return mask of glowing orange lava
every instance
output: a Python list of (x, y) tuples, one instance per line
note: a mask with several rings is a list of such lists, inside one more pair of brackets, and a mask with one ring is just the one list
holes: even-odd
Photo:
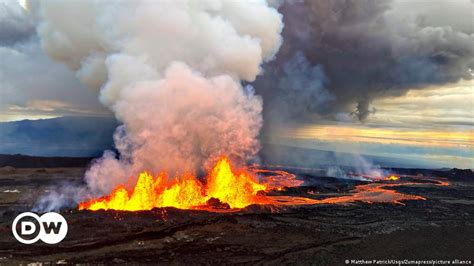
[(302, 185), (305, 182), (297, 179), (296, 175), (282, 170), (275, 170), (261, 169), (256, 166), (251, 166), (250, 170), (257, 175), (261, 175), (261, 178), (267, 186), (267, 188), (273, 189), (279, 191), (283, 191), (287, 187), (297, 187)]
[(386, 189), (386, 187), (395, 187), (403, 185), (413, 185), (416, 183), (391, 184), (373, 183), (356, 186), (354, 193), (350, 195), (336, 197), (326, 198), (318, 201), (319, 204), (336, 204), (356, 202), (373, 203), (391, 203), (404, 205), (401, 201), (412, 200), (426, 200), (426, 198), (417, 195), (413, 195), (401, 193), (390, 189)]
[(220, 200), (217, 203), (227, 204), (231, 208), (242, 208), (252, 204), (263, 204), (267, 203), (265, 196), (257, 194), (259, 191), (263, 191), (267, 189), (267, 185), (260, 183), (250, 174), (242, 170), (236, 171), (232, 169), (228, 158), (222, 157), (216, 164), (206, 179), (206, 184), (201, 183), (194, 175), (187, 174), (170, 182), (164, 173), (159, 174), (156, 178), (146, 172), (142, 172), (139, 176), (135, 186), (132, 191), (127, 190), (124, 186), (120, 185), (115, 188), (110, 195), (96, 199), (80, 203), (78, 207), (81, 210), (87, 209), (90, 210), (108, 209), (129, 211), (148, 210), (158, 207), (174, 207), (182, 209), (200, 209), (204, 208), (212, 198)]
[(391, 175), (387, 177), (386, 176), (385, 180), (392, 181), (396, 181), (400, 179), (401, 178), (395, 175)]
[[(188, 209), (205, 210), (217, 212), (234, 212), (253, 204), (277, 206), (287, 206), (321, 204), (344, 204), (357, 202), (372, 203), (388, 203), (403, 204), (402, 201), (411, 200), (426, 200), (420, 196), (401, 193), (389, 188), (401, 186), (421, 186), (421, 183), (401, 181), (399, 176), (393, 175), (383, 178), (367, 178), (375, 182), (356, 186), (350, 193), (319, 199), (282, 195), (286, 187), (294, 187), (302, 185), (303, 181), (297, 179), (296, 175), (280, 170), (261, 169), (256, 166), (245, 169), (233, 169), (228, 158), (222, 157), (216, 164), (205, 179), (205, 183), (201, 182), (195, 175), (185, 174), (170, 181), (166, 174), (162, 173), (155, 177), (146, 172), (140, 174), (133, 189), (128, 189), (122, 185), (117, 186), (109, 195), (84, 202), (78, 204), (79, 210), (120, 210), (129, 211), (150, 210), (158, 207), (173, 207), (181, 209)], [(437, 186), (448, 186), (448, 182), (431, 179), (426, 180), (434, 181)], [(325, 195), (310, 190), (309, 195), (320, 197)], [(409, 178), (418, 179), (418, 177), (403, 176)], [(391, 183), (377, 181), (398, 181)], [(259, 174), (261, 182), (256, 179)]]

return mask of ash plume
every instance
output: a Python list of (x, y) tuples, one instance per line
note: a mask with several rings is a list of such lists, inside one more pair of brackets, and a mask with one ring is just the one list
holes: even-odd
[[(426, 5), (414, 10), (409, 4), (402, 1), (376, 0), (309, 0), (307, 1), (286, 1), (278, 8), (284, 17), (285, 27), (283, 31), (284, 42), (276, 59), (265, 67), (265, 74), (258, 78), (255, 84), (257, 93), (262, 94), (265, 103), (264, 118), (270, 123), (265, 127), (274, 127), (273, 121), (286, 117), (286, 121), (299, 120), (318, 122), (321, 118), (336, 119), (338, 113), (352, 113), (355, 118), (362, 121), (368, 118), (374, 111), (371, 101), (378, 98), (404, 95), (409, 89), (422, 89), (432, 85), (440, 85), (456, 82), (461, 79), (472, 80), (474, 65), (474, 25), (468, 16), (474, 7), (470, 1), (449, 2), (433, 1), (433, 9)], [(285, 85), (293, 76), (306, 75), (318, 67), (322, 73), (310, 77), (309, 81), (299, 84)], [(306, 61), (302, 67), (295, 67), (291, 73), (286, 70), (288, 62), (303, 57)], [(456, 5), (456, 9), (462, 13), (447, 15), (439, 12), (444, 5)], [(466, 19), (453, 22), (447, 19), (465, 14)], [(287, 98), (291, 99), (292, 108), (279, 104)]]
[(124, 183), (142, 171), (166, 171), (173, 176), (177, 172), (205, 170), (218, 156), (225, 154), (242, 163), (254, 157), (260, 146), (257, 138), (262, 124), (262, 102), (260, 97), (255, 95), (251, 86), (242, 87), (241, 81), (253, 82), (261, 70), (261, 63), (272, 60), (281, 45), (282, 15), (264, 1), (120, 1), (112, 3), (108, 1), (39, 1), (29, 5), (38, 20), (37, 30), (44, 50), (51, 58), (65, 64), (74, 71), (81, 82), (89, 87), (98, 91), (100, 101), (111, 110), (123, 125), (117, 128), (114, 138), (119, 155), (109, 151), (96, 161), (86, 173), (87, 184), (93, 193), (102, 194), (107, 193), (119, 183)]

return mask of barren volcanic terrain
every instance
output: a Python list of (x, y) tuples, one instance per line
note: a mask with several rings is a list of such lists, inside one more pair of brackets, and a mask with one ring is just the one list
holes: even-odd
[[(474, 232), (474, 181), (471, 170), (463, 172), (459, 170), (433, 172), (425, 170), (399, 170), (400, 180), (392, 181), (382, 180), (371, 182), (325, 177), (315, 172), (284, 168), (306, 182), (302, 186), (269, 192), (274, 195), (306, 197), (315, 200), (318, 204), (294, 206), (251, 205), (237, 212), (221, 213), (170, 208), (156, 208), (150, 211), (129, 212), (117, 211), (80, 211), (76, 208), (64, 209), (60, 212), (67, 220), (69, 227), (68, 235), (60, 244), (48, 245), (40, 242), (30, 245), (23, 245), (16, 241), (11, 232), (11, 222), (21, 212), (31, 210), (39, 197), (63, 184), (81, 184), (85, 168), (24, 168), (2, 167), (0, 171), (0, 263), (62, 262), (76, 263), (172, 262), (178, 264), (235, 263), (258, 264), (289, 263), (327, 265), (342, 265), (348, 260), (396, 259), (473, 260)], [(393, 201), (393, 191), (418, 197), (398, 202)], [(386, 189), (391, 193), (363, 190), (371, 187)], [(339, 203), (331, 203), (336, 198), (347, 199)], [(386, 202), (375, 202), (382, 197)]]

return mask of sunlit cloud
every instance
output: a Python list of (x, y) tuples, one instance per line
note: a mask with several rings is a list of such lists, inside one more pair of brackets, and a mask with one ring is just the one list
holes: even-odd
[(474, 126), (474, 90), (473, 81), (464, 81), (450, 86), (436, 87), (420, 90), (415, 90), (409, 91), (406, 95), (399, 97), (392, 97), (381, 99), (374, 101), (373, 105), (376, 109), (376, 113), (371, 117), (367, 125), (371, 126), (376, 125), (388, 125), (392, 127), (396, 126), (418, 128), (439, 128), (444, 129), (448, 128), (454, 130), (459, 129), (472, 130)]
[(53, 118), (65, 116), (93, 116), (97, 117), (110, 116), (110, 113), (106, 112), (99, 112), (95, 110), (84, 109), (69, 102), (57, 100), (30, 100), (24, 105), (8, 105), (1, 108), (0, 118), (0, 122), (21, 120), (28, 119), (32, 120)]
[(305, 126), (294, 129), (289, 129), (282, 134), (286, 137), (292, 137), (302, 139), (315, 139), (320, 141), (345, 142), (362, 142), (384, 144), (394, 144), (418, 146), (453, 147), (466, 148), (474, 148), (474, 133), (471, 131), (460, 131), (456, 132), (450, 131), (419, 131), (403, 129), (365, 128), (361, 127), (336, 126), (325, 126), (317, 125), (315, 126)]
[(0, 77), (1, 81), (0, 100), (0, 121), (10, 121), (28, 119), (52, 118), (67, 115), (103, 115), (109, 112), (98, 103), (97, 94), (81, 86), (74, 75), (67, 69), (47, 59), (40, 49), (39, 44), (36, 39), (29, 42), (10, 47), (0, 47), (0, 58), (2, 58), (2, 64), (0, 64)]

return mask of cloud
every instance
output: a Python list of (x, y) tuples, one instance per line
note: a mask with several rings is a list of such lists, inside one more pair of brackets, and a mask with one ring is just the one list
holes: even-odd
[[(276, 61), (266, 66), (264, 75), (255, 83), (256, 91), (262, 95), (266, 103), (265, 119), (271, 121), (276, 117), (287, 117), (291, 120), (298, 119), (313, 121), (332, 117), (341, 112), (351, 112), (360, 120), (364, 120), (378, 108), (373, 106), (373, 100), (402, 95), (413, 89), (423, 89), (432, 85), (441, 85), (455, 83), (463, 79), (471, 80), (474, 67), (474, 26), (467, 10), (474, 8), (473, 3), (466, 1), (460, 1), (447, 7), (452, 2), (433, 1), (420, 3), (397, 1), (353, 1), (337, 0), (331, 1), (315, 0), (285, 2), (279, 9), (284, 15), (285, 28), (283, 32), (284, 42)], [(313, 76), (311, 81), (299, 85), (305, 88), (297, 89), (292, 86), (284, 86), (292, 76), (300, 76), (316, 68), (321, 69), (321, 74)], [(289, 62), (300, 57), (304, 58), (306, 67), (295, 68), (290, 73), (286, 68)], [(294, 108), (279, 104), (287, 98), (292, 99), (291, 104)], [(450, 11), (450, 15), (443, 14), (436, 9), (445, 7)], [(322, 84), (316, 91), (306, 84)], [(455, 23), (453, 17), (466, 22)], [(301, 93), (313, 90), (317, 93)]]
[(414, 128), (461, 130), (473, 129), (474, 125), (474, 112), (472, 108), (474, 97), (472, 84), (471, 80), (447, 86), (434, 86), (421, 90), (415, 90), (409, 91), (406, 95), (399, 97), (389, 97), (375, 100), (373, 104), (377, 106), (377, 112), (366, 125), (373, 126), (409, 127)]
[(454, 148), (469, 149), (474, 148), (474, 135), (468, 131), (457, 131), (459, 132), (440, 130), (434, 131), (402, 129), (384, 129), (365, 127), (349, 127), (341, 125), (328, 125), (326, 126), (307, 126), (298, 128), (290, 131), (289, 137), (294, 137), (302, 139), (316, 139), (321, 141), (340, 142), (351, 142), (389, 144), (395, 144), (411, 146), (448, 147)]
[(0, 111), (2, 115), (0, 119), (3, 121), (29, 117), (35, 118), (48, 117), (55, 117), (65, 115), (77, 115), (110, 116), (110, 112), (101, 106), (97, 98), (97, 92), (88, 89), (81, 85), (74, 73), (65, 67), (48, 59), (41, 49), (38, 39), (34, 36), (26, 40), (7, 46), (0, 46), (0, 57), (2, 62), (0, 66)]
[(123, 125), (118, 128), (114, 137), (115, 145), (120, 155), (118, 159), (114, 156), (105, 156), (86, 173), (86, 179), (93, 192), (109, 193), (111, 188), (144, 170), (157, 169), (170, 173), (208, 170), (210, 165), (224, 154), (237, 163), (244, 163), (254, 158), (260, 147), (258, 137), (262, 122), (261, 116), (262, 104), (260, 97), (255, 95), (251, 86), (242, 86), (241, 81), (252, 82), (261, 71), (261, 64), (272, 60), (281, 45), (282, 15), (264, 1), (121, 1), (117, 2), (85, 1), (42, 1), (30, 10), (38, 16), (38, 34), (45, 53), (52, 59), (63, 63), (75, 72), (82, 83), (100, 90), (99, 100), (111, 110)]
[(32, 18), (28, 15), (26, 11), (15, 1), (7, 0), (0, 0), (0, 45), (11, 45), (18, 42), (24, 41), (31, 37), (35, 34), (35, 25)]
[[(312, 150), (319, 151), (334, 151), (338, 153), (345, 153), (383, 157), (381, 161), (385, 166), (406, 165), (404, 167), (424, 167), (433, 168), (448, 167), (471, 168), (474, 162), (474, 154), (473, 145), (474, 135), (468, 131), (460, 131), (456, 132), (439, 130), (433, 131), (406, 129), (380, 129), (363, 126), (355, 127), (340, 125), (308, 125), (303, 127), (293, 128), (288, 128), (269, 141), (269, 143), (276, 143), (294, 147), (306, 148), (298, 162), (308, 167), (320, 164), (337, 164), (341, 163), (324, 154), (316, 160), (308, 160)], [(289, 160), (294, 160), (293, 155), (289, 157), (286, 153), (280, 156)], [(276, 156), (269, 154), (271, 158)]]
[(405, 162), (410, 163), (403, 167), (451, 167), (470, 168), (474, 161), (474, 112), (472, 106), (474, 99), (472, 81), (465, 81), (450, 85), (431, 86), (422, 90), (411, 90), (403, 96), (382, 98), (374, 100), (373, 105), (377, 106), (377, 110), (365, 124), (359, 124), (349, 119), (350, 114), (346, 112), (337, 113), (337, 121), (320, 119), (315, 123), (286, 124), (286, 127), (272, 130), (272, 138), (266, 138), (267, 142), (284, 144), (292, 146), (332, 151), (345, 152), (393, 158), (387, 165)]
[(35, 17), (20, 6), (17, 1), (0, 0), (0, 56), (1, 60), (0, 69), (0, 121), (7, 121), (28, 118), (43, 118), (56, 117), (64, 115), (77, 115), (110, 116), (110, 112), (100, 105), (97, 99), (97, 92), (89, 90), (80, 84), (75, 74), (66, 67), (52, 61), (46, 56), (41, 48), (36, 32), (36, 24)]

